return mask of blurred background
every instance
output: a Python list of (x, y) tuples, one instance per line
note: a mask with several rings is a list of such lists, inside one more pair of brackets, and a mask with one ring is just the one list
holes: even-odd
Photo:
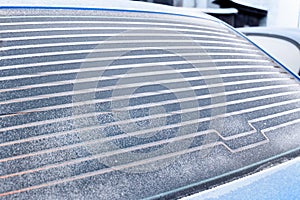
[(162, 4), (174, 6), (179, 7), (187, 7), (193, 9), (197, 9), (206, 13), (214, 16), (222, 20), (235, 27), (251, 27), (260, 26), (277, 27), (296, 28), (300, 28), (300, 0), (134, 0), (137, 1), (142, 1)]

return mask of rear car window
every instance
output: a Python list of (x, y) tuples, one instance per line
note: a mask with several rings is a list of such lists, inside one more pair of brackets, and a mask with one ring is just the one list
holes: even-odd
[(279, 157), (286, 156), (299, 151), (300, 143), (300, 96), (299, 82), (245, 39), (218, 21), (191, 17), (152, 13), (99, 10), (53, 10), (41, 9), (0, 9), (0, 16), (0, 118), (0, 196), (5, 198), (40, 199), (63, 199), (83, 198), (130, 199), (168, 197), (195, 186), (201, 191), (212, 185), (219, 184), (231, 177), (237, 177)]

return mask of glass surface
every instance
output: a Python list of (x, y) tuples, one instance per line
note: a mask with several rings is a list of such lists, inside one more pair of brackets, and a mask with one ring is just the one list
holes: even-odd
[(193, 185), (204, 185), (213, 181), (222, 182), (219, 178), (252, 166), (261, 165), (262, 161), (297, 150), (300, 146), (300, 96), (299, 81), (278, 66), (253, 45), (218, 22), (203, 19), (157, 14), (133, 12), (25, 9), (1, 10), (0, 51), (0, 110), (1, 114), (0, 129), (0, 196), (6, 198), (39, 199), (71, 199), (75, 198), (136, 199), (166, 195)]

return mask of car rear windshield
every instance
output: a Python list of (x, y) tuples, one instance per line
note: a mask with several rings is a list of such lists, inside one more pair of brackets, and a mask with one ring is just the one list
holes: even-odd
[(165, 14), (108, 10), (85, 10), (2, 8), (0, 14), (0, 197), (27, 199), (95, 199), (132, 199), (180, 196), (189, 193), (188, 189), (195, 188), (199, 191), (252, 171), (266, 163), (299, 151), (300, 145), (300, 94), (299, 81), (267, 56), (255, 46), (222, 23), (213, 20)]

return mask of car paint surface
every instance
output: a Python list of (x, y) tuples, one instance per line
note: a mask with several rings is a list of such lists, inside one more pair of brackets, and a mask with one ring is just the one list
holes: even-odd
[(242, 199), (246, 200), (259, 199), (288, 199), (293, 200), (299, 199), (300, 191), (300, 157), (294, 159), (270, 168), (264, 170), (251, 175), (220, 186), (182, 199), (183, 200), (199, 200), (197, 199), (210, 200), (218, 199), (227, 200), (237, 200)]
[(300, 30), (295, 28), (280, 28), (258, 27), (252, 27), (248, 28), (241, 28), (237, 29), (246, 35), (251, 40), (274, 57), (281, 63), (290, 68), (293, 73), (300, 75)]

